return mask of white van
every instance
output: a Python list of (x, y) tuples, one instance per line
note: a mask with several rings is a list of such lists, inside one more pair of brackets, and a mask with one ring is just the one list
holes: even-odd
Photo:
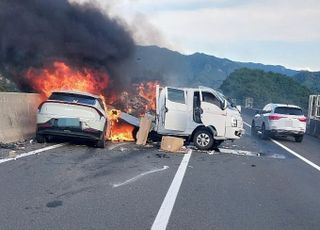
[(186, 137), (191, 141), (193, 141), (195, 146), (199, 149), (203, 150), (207, 150), (217, 146), (225, 140), (230, 140), (239, 139), (244, 132), (243, 125), (243, 121), (240, 114), (239, 108), (233, 107), (226, 99), (223, 94), (210, 88), (205, 87), (193, 88), (181, 88), (167, 87), (161, 88), (157, 85), (156, 96), (156, 120), (155, 131), (162, 135), (166, 135)]

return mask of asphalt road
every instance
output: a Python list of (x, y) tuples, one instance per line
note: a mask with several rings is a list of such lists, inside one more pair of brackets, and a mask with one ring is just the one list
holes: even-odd
[[(239, 141), (223, 143), (220, 152), (200, 152), (193, 149), (189, 161), (185, 161), (185, 154), (164, 154), (155, 146), (138, 147), (132, 143), (110, 143), (106, 149), (96, 149), (82, 145), (68, 144), (19, 159), (0, 163), (0, 229), (8, 230), (21, 229), (31, 230), (44, 229), (74, 230), (88, 229), (151, 229), (165, 229), (153, 223), (158, 219), (160, 207), (169, 220), (164, 226), (168, 229), (307, 229), (320, 229), (320, 171), (316, 169), (269, 140), (262, 140), (246, 134)], [(320, 166), (320, 140), (307, 136), (302, 143), (296, 143), (292, 140), (282, 139), (278, 141), (314, 163)], [(21, 152), (25, 152), (45, 147), (44, 145), (30, 144)], [(183, 178), (181, 188), (177, 182), (177, 177)], [(181, 168), (182, 163), (186, 166), (185, 174)], [(176, 199), (172, 199), (174, 192), (178, 192)], [(246, 122), (250, 123), (250, 118), (245, 117)], [(250, 129), (246, 127), (248, 134)]]

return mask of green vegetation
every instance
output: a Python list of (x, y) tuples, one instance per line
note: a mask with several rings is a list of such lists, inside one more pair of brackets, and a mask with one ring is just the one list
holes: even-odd
[(261, 70), (255, 70), (244, 68), (236, 70), (230, 74), (228, 78), (224, 81), (220, 88), (226, 96), (237, 99), (237, 101), (243, 104), (246, 97), (251, 97), (254, 101), (254, 107), (258, 108), (262, 108), (265, 104), (270, 103), (283, 103), (294, 104), (300, 106), (306, 110), (308, 106), (308, 99), (310, 94), (312, 94), (311, 90), (285, 75), (269, 72), (265, 72)]
[(313, 72), (303, 71), (299, 73), (292, 78), (301, 84), (307, 87), (313, 91), (317, 92), (319, 95), (320, 91), (320, 72)]
[(0, 92), (12, 92), (17, 91), (17, 88), (16, 87), (12, 82), (5, 78), (0, 74)]

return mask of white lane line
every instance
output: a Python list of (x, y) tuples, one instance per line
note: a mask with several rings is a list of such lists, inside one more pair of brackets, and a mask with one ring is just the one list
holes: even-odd
[(0, 159), (0, 164), (3, 163), (10, 161), (20, 159), (18, 158), (22, 158), (33, 155), (46, 151), (57, 148), (61, 147), (66, 145), (66, 143), (61, 143), (63, 144), (58, 144), (54, 145), (39, 149), (18, 155), (14, 158), (12, 158)]
[(116, 148), (117, 147), (122, 146), (127, 144), (129, 143), (124, 142), (122, 143), (114, 144), (109, 147), (108, 146), (108, 150), (112, 150)]
[(182, 160), (173, 180), (168, 191), (160, 208), (157, 215), (151, 228), (151, 230), (165, 230), (167, 226), (173, 207), (181, 185), (192, 153), (192, 150), (190, 149), (187, 154), (185, 154)]
[(151, 170), (140, 174), (136, 176), (121, 183), (111, 185), (114, 187), (119, 187), (126, 184), (133, 182), (140, 178), (149, 174), (151, 174), (157, 172), (163, 171), (169, 168), (169, 166), (163, 166), (163, 168)]
[[(320, 166), (319, 166), (311, 161), (302, 156), (289, 148), (277, 141), (271, 138), (270, 138), (272, 142), (284, 149), (290, 153), (306, 163), (319, 171), (320, 171)], [(247, 126), (251, 128), (251, 125), (247, 124), (249, 123), (244, 122)]]

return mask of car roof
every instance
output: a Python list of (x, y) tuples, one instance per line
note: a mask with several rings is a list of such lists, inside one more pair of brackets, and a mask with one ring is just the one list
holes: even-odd
[(92, 94), (90, 93), (78, 91), (72, 90), (58, 90), (56, 91), (51, 92), (54, 93), (65, 93), (74, 94), (88, 96), (99, 99), (100, 97), (97, 95)]
[(284, 104), (274, 103), (270, 103), (272, 104), (268, 104), (271, 105), (273, 108), (278, 107), (284, 107), (297, 108), (301, 109), (301, 107), (295, 105), (289, 104)]

